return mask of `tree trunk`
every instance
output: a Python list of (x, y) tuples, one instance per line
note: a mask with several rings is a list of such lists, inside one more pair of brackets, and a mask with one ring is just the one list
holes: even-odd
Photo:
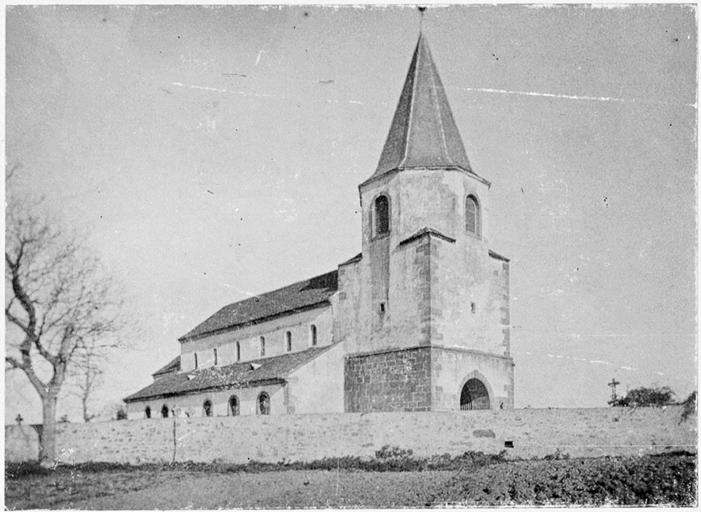
[(87, 402), (88, 398), (86, 394), (82, 394), (84, 395), (81, 398), (83, 419), (85, 423), (88, 423), (92, 418), (92, 417), (88, 412), (88, 406)]
[(50, 394), (42, 398), (42, 405), (43, 425), (40, 444), (39, 460), (42, 466), (52, 466), (56, 459), (56, 423), (57, 401), (57, 395)]

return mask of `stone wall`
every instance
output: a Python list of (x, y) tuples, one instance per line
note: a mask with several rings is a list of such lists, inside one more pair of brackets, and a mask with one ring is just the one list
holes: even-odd
[(431, 358), (430, 347), (416, 347), (418, 348), (388, 350), (367, 354), (356, 354), (347, 356), (345, 366), (345, 402), (347, 412), (402, 411), (426, 411), (431, 409)]
[[(575, 456), (629, 455), (681, 450), (696, 451), (696, 415), (681, 422), (681, 407), (662, 408), (556, 409), (521, 409), (497, 411), (391, 413), (259, 416), (133, 420), (86, 424), (63, 424), (59, 426), (58, 443), (60, 458), (67, 463), (94, 461), (127, 462), (131, 463), (185, 461), (245, 463), (250, 460), (273, 462), (288, 460), (308, 461), (330, 456), (371, 456), (385, 444), (412, 450), (417, 457), (447, 453), (455, 455), (468, 451), (499, 452), (506, 449), (510, 457), (542, 457), (559, 451)], [(36, 432), (29, 427), (5, 426), (6, 460), (17, 460), (37, 458), (36, 441), (27, 441)], [(504, 448), (508, 441), (514, 448)]]
[(41, 429), (41, 425), (14, 425), (5, 427), (5, 458), (6, 462), (20, 462), (37, 457), (39, 450), (39, 438)]
[(513, 408), (513, 364), (511, 358), (467, 349), (435, 346), (425, 346), (346, 355), (344, 382), (346, 412), (419, 411), (458, 411), (460, 404), (460, 395), (463, 385), (471, 378), (478, 378), (487, 388), (489, 396), (489, 409)]

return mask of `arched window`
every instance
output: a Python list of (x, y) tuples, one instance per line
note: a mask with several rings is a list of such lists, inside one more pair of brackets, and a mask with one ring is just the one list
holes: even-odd
[(265, 337), (261, 336), (260, 339), (260, 356), (263, 357), (265, 356)]
[(241, 357), (241, 350), (240, 343), (238, 342), (236, 342), (236, 360), (237, 362), (240, 361)]
[(151, 410), (150, 406), (147, 406), (145, 409), (145, 417), (148, 419), (152, 418), (151, 417)]
[(229, 407), (230, 415), (235, 416), (239, 415), (239, 403), (238, 399), (236, 395), (232, 395), (229, 399)]
[(203, 409), (204, 415), (208, 417), (212, 416), (212, 404), (210, 400), (206, 400), (203, 404)]
[(313, 323), (310, 327), (311, 341), (311, 345), (316, 347), (317, 343), (317, 328)]
[(161, 409), (161, 414), (163, 418), (168, 418), (169, 414), (169, 409), (167, 405), (168, 404), (163, 404), (162, 408)]
[(465, 208), (466, 228), (468, 232), (481, 237), (481, 220), (479, 204), (476, 197), (470, 194), (466, 199)]
[(386, 195), (380, 195), (375, 199), (374, 208), (374, 235), (377, 236), (388, 233), (390, 229), (389, 217), (390, 218), (389, 200)]
[(215, 366), (218, 365), (218, 355), (217, 350), (215, 347), (213, 350), (214, 364)]
[(265, 392), (261, 392), (258, 397), (257, 404), (257, 408), (258, 414), (263, 415), (270, 415), (270, 399), (269, 395)]
[(292, 348), (292, 335), (290, 331), (287, 331), (285, 335), (286, 343), (286, 350), (287, 352), (291, 352)]
[(198, 359), (196, 351), (194, 354), (194, 368), (197, 369), (198, 367)]

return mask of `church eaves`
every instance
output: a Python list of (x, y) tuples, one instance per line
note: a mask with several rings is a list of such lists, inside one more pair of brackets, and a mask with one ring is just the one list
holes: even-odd
[(460, 168), (473, 174), (462, 140), (451, 111), (446, 94), (434, 63), (425, 37), (420, 34), (409, 69), (384, 147), (376, 170), (371, 179), (391, 171), (415, 168)]
[(164, 374), (149, 385), (124, 399), (125, 402), (130, 402), (167, 397), (200, 392), (261, 386), (268, 384), (283, 384), (292, 372), (319, 356), (335, 345), (329, 345), (321, 347), (312, 347), (305, 350), (257, 359), (252, 361), (235, 363), (224, 366), (216, 366), (188, 372), (175, 371)]

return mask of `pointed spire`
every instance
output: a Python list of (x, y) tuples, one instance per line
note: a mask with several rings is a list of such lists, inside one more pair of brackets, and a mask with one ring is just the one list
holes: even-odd
[(373, 178), (394, 169), (459, 167), (472, 173), (470, 164), (460, 135), (449, 106), (447, 97), (430, 52), (425, 36), (420, 34), (386, 142)]

